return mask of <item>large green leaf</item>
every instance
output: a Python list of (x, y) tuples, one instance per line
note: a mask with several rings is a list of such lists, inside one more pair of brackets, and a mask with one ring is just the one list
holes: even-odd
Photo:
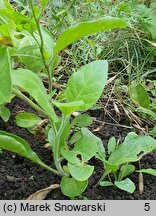
[(35, 114), (31, 113), (29, 113), (23, 112), (25, 113), (21, 113), (17, 115), (16, 116), (16, 124), (21, 127), (28, 128), (35, 126), (35, 125), (41, 121), (41, 118)]
[(126, 141), (122, 144), (120, 144), (118, 148), (114, 151), (113, 151), (108, 160), (108, 161), (110, 164), (119, 165), (128, 162), (133, 162), (138, 161), (141, 157), (142, 153), (148, 153), (154, 151), (155, 148), (156, 150), (156, 140), (149, 136), (138, 136)]
[(138, 83), (133, 82), (129, 87), (129, 92), (131, 100), (136, 104), (140, 106), (148, 109), (149, 107), (150, 100), (147, 92), (144, 86), (140, 83), (136, 84)]
[(104, 18), (97, 20), (85, 22), (82, 22), (66, 29), (65, 31), (61, 33), (56, 42), (54, 49), (54, 53), (55, 55), (64, 48), (70, 44), (83, 37), (98, 32), (111, 29), (118, 28), (123, 28), (127, 26), (127, 23), (124, 21), (120, 19), (111, 17), (104, 17)]
[(65, 177), (63, 177), (61, 181), (61, 187), (62, 193), (66, 196), (73, 198), (80, 195), (86, 188), (88, 183), (87, 179), (86, 181), (78, 181), (73, 178)]
[(107, 80), (108, 66), (108, 65), (107, 61), (103, 60), (99, 60), (88, 64), (84, 66), (77, 72), (73, 74), (72, 75), (69, 79), (67, 84), (67, 88), (65, 92), (66, 98), (68, 102), (84, 101), (84, 105), (80, 106), (78, 110), (86, 110), (92, 107), (97, 101), (101, 95), (102, 93)]
[(3, 104), (9, 102), (11, 95), (12, 90), (12, 86), (10, 72), (11, 69), (9, 56), (8, 53), (8, 49), (5, 47), (0, 47), (0, 104)]
[(2, 131), (0, 131), (0, 148), (3, 149), (19, 154), (25, 157), (42, 166), (49, 170), (51, 169), (51, 168), (47, 166), (47, 165), (43, 163), (37, 155), (30, 147), (28, 143), (23, 139), (13, 134)]
[(47, 115), (51, 116), (51, 119), (52, 117), (55, 122), (57, 119), (56, 115), (50, 103), (49, 104), (48, 96), (44, 87), (43, 84), (38, 76), (31, 71), (30, 71), (26, 69), (19, 69), (17, 70), (13, 70), (11, 76), (12, 74), (12, 78), (13, 84), (23, 89), (29, 93), (36, 101), (47, 113)]

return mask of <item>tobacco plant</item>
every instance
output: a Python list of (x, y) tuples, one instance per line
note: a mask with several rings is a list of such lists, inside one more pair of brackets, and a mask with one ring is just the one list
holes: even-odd
[[(82, 22), (68, 28), (61, 33), (55, 41), (49, 31), (40, 24), (42, 13), (49, 1), (45, 0), (41, 0), (39, 8), (33, 4), (32, 0), (28, 1), (29, 5), (28, 16), (14, 10), (8, 2), (5, 0), (0, 5), (0, 30), (1, 34), (0, 61), (0, 114), (4, 121), (8, 121), (10, 113), (8, 109), (5, 105), (10, 102), (15, 95), (26, 102), (36, 110), (44, 115), (48, 122), (47, 128), (48, 140), (53, 156), (52, 160), (55, 166), (54, 168), (45, 164), (31, 148), (29, 144), (23, 139), (13, 134), (4, 131), (0, 131), (0, 148), (14, 152), (23, 156), (38, 164), (48, 170), (52, 173), (61, 177), (61, 190), (65, 195), (73, 198), (80, 195), (87, 187), (89, 178), (93, 173), (94, 167), (89, 164), (90, 159), (94, 156), (103, 161), (106, 170), (104, 176), (112, 171), (116, 171), (121, 164), (127, 163), (125, 154), (125, 150), (120, 152), (120, 161), (116, 163), (116, 154), (111, 154), (107, 162), (105, 156), (105, 151), (102, 141), (91, 132), (91, 131), (85, 127), (90, 125), (92, 121), (91, 117), (86, 114), (81, 114), (73, 119), (71, 116), (74, 111), (84, 112), (92, 107), (100, 97), (102, 93), (107, 80), (108, 72), (108, 64), (106, 60), (97, 60), (81, 67), (78, 71), (73, 73), (67, 82), (66, 87), (61, 93), (60, 97), (53, 88), (52, 84), (55, 74), (55, 69), (59, 62), (59, 53), (70, 44), (86, 36), (100, 31), (126, 27), (128, 25), (122, 20), (117, 18), (107, 17), (97, 20), (86, 22)], [(30, 132), (41, 120), (37, 115), (30, 113), (21, 113), (16, 116), (17, 125), (27, 128)], [(134, 150), (137, 154), (141, 151), (149, 152), (156, 148), (156, 141), (150, 137), (140, 137), (138, 138), (143, 145), (134, 145)], [(42, 75), (48, 77), (49, 90), (42, 84)], [(16, 69), (13, 66), (15, 59), (24, 66)], [(60, 115), (56, 115), (56, 107), (61, 111)], [(71, 131), (75, 131), (74, 132), (71, 138)], [(28, 93), (24, 95), (23, 91)], [(146, 139), (146, 145), (143, 144)], [(135, 148), (139, 148), (138, 152)]]

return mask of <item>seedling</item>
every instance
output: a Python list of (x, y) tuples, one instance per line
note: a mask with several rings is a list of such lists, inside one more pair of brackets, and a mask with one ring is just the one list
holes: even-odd
[[(130, 163), (140, 161), (143, 156), (155, 150), (156, 148), (156, 140), (149, 136), (139, 136), (135, 133), (134, 132), (130, 132), (125, 138), (124, 142), (121, 144), (116, 145), (118, 144), (117, 143), (114, 137), (109, 140), (108, 145), (108, 155), (106, 155), (105, 159), (102, 159), (104, 166), (105, 171), (104, 171), (103, 175), (99, 181), (97, 185), (104, 186), (115, 186), (122, 190), (124, 190), (130, 193), (133, 193), (135, 189), (135, 186), (133, 182), (128, 178), (126, 178), (136, 170), (135, 166)], [(150, 174), (156, 176), (156, 170), (152, 169), (144, 169), (135, 172), (142, 172)], [(109, 181), (107, 181), (103, 180), (107, 177), (108, 177)], [(113, 173), (113, 179), (109, 176)]]

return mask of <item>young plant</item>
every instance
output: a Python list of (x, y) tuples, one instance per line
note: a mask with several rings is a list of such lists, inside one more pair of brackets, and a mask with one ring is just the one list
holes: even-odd
[[(135, 133), (134, 132), (130, 132), (125, 138), (124, 142), (121, 144), (117, 144), (117, 143), (114, 137), (111, 138), (108, 143), (108, 154), (104, 159), (100, 158), (103, 162), (104, 166), (104, 171), (103, 175), (99, 181), (97, 185), (104, 186), (115, 186), (120, 189), (126, 191), (130, 193), (133, 193), (135, 189), (135, 185), (134, 184), (127, 176), (131, 174), (135, 171), (135, 166), (130, 163), (140, 161), (143, 156), (152, 152), (156, 150), (156, 140), (149, 136), (139, 136)], [(150, 174), (156, 176), (156, 169), (152, 169), (148, 168), (150, 169), (143, 169), (135, 172), (141, 172)], [(109, 180), (104, 180), (107, 176)], [(111, 176), (113, 173), (113, 181)]]
[[(116, 177), (116, 186), (125, 176), (123, 174), (124, 170), (132, 170), (132, 166), (125, 166), (120, 169), (121, 173), (118, 177), (116, 174), (122, 164), (136, 161), (141, 158), (137, 155), (143, 151), (146, 153), (156, 148), (156, 141), (150, 137), (136, 137), (132, 144), (127, 140), (117, 148), (111, 144), (109, 150), (110, 156), (108, 160), (105, 159), (105, 152), (102, 141), (86, 128), (91, 122), (91, 118), (84, 114), (76, 117), (71, 121), (71, 114), (75, 111), (85, 111), (91, 108), (97, 101), (100, 97), (102, 93), (107, 80), (108, 70), (108, 64), (106, 60), (97, 60), (83, 66), (76, 72), (72, 74), (68, 81), (65, 89), (61, 94), (61, 98), (55, 96), (52, 90), (52, 82), (55, 74), (54, 70), (58, 62), (60, 52), (67, 46), (83, 37), (100, 31), (126, 27), (127, 23), (117, 18), (107, 17), (97, 20), (79, 23), (74, 26), (68, 28), (61, 33), (55, 42), (50, 32), (40, 25), (41, 15), (49, 1), (45, 0), (40, 0), (40, 9), (33, 5), (32, 0), (29, 1), (31, 16), (27, 17), (15, 11), (8, 2), (4, 0), (3, 8), (0, 11), (1, 34), (4, 42), (0, 50), (0, 113), (3, 118), (6, 122), (10, 113), (5, 106), (10, 101), (13, 96), (17, 96), (34, 108), (37, 111), (43, 114), (48, 120), (48, 140), (52, 151), (55, 168), (46, 165), (30, 147), (26, 141), (15, 135), (4, 131), (0, 131), (0, 148), (14, 152), (28, 158), (34, 162), (42, 166), (53, 173), (61, 177), (61, 189), (64, 194), (72, 198), (78, 196), (84, 191), (87, 186), (89, 177), (91, 176), (94, 170), (94, 166), (89, 165), (90, 159), (95, 156), (103, 161), (105, 165), (105, 172), (102, 179), (112, 171)], [(28, 113), (23, 113), (16, 116), (16, 121), (19, 126), (31, 129), (40, 122), (40, 118), (34, 114)], [(25, 68), (12, 69), (11, 63), (12, 57), (18, 57)], [(49, 83), (49, 91), (45, 88), (40, 77), (41, 70), (48, 77)], [(58, 116), (55, 111), (56, 107), (60, 109), (61, 115)], [(70, 138), (71, 129), (76, 129), (71, 139)], [(6, 39), (10, 41), (7, 49)], [(22, 93), (23, 89), (29, 96)], [(77, 127), (81, 128), (77, 132)], [(127, 152), (132, 153), (127, 155)]]

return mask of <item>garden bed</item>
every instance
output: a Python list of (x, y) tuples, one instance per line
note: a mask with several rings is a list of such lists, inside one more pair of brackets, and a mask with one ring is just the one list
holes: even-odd
[[(23, 200), (36, 191), (49, 186), (52, 184), (60, 184), (60, 178), (52, 174), (48, 171), (26, 159), (18, 155), (11, 153), (7, 151), (3, 151), (0, 155), (0, 200)], [(89, 185), (85, 191), (80, 199), (82, 199), (85, 197), (90, 200), (99, 200), (103, 199), (108, 200), (155, 200), (156, 198), (156, 190), (155, 177), (144, 173), (144, 190), (143, 195), (139, 193), (139, 173), (134, 173), (129, 177), (136, 184), (136, 191), (132, 194), (128, 193), (112, 187), (93, 187), (97, 182), (101, 176), (103, 171), (101, 162), (94, 158), (90, 161), (95, 167), (94, 174), (90, 177), (89, 181)], [(52, 163), (53, 160), (51, 155), (51, 151), (44, 147), (46, 143), (42, 136), (38, 137), (30, 134), (26, 129), (22, 129), (17, 126), (15, 122), (15, 116), (20, 112), (26, 111), (33, 112), (35, 111), (22, 101), (16, 98), (15, 97), (8, 106), (10, 109), (12, 114), (10, 120), (6, 124), (0, 119), (0, 129), (9, 132), (13, 133), (23, 138), (30, 143), (31, 147), (40, 157), (45, 163), (54, 167)], [(130, 123), (124, 115), (117, 117), (113, 111), (110, 106), (110, 112), (112, 112), (113, 117), (120, 125), (115, 125), (114, 121), (107, 115), (105, 115), (104, 110), (101, 109), (89, 111), (91, 116), (95, 118), (96, 120), (91, 127), (95, 134), (101, 138), (104, 144), (106, 144), (108, 140), (112, 135), (119, 139), (123, 140), (127, 133), (132, 130), (128, 128)], [(152, 154), (144, 156), (141, 162), (142, 168), (156, 168), (156, 162), (154, 158), (155, 156), (153, 152)], [(45, 198), (47, 199), (56, 200), (69, 199), (63, 195), (60, 189), (55, 189)], [(102, 123), (107, 122), (107, 124), (102, 125)], [(136, 168), (139, 165), (135, 164)], [(121, 127), (124, 125), (126, 127)]]

